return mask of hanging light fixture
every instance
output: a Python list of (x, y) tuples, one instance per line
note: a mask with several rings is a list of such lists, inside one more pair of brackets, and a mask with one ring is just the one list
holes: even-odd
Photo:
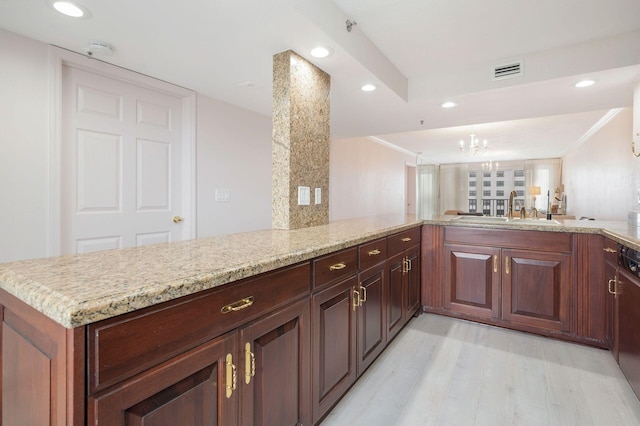
[[(470, 142), (466, 148), (464, 140), (460, 140), (459, 145), (459, 149), (463, 152), (467, 151), (469, 155), (474, 156), (477, 152), (481, 145), (479, 139), (474, 134), (470, 134)], [(485, 138), (482, 143), (482, 148), (487, 149), (488, 145), (488, 142)]]

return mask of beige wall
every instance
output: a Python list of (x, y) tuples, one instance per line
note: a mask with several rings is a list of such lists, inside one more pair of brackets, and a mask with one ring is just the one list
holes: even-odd
[(48, 212), (49, 174), (49, 135), (48, 58), (46, 45), (0, 29), (0, 182), (0, 262), (30, 258), (45, 257), (48, 253), (49, 216)]
[(640, 160), (633, 157), (630, 151), (632, 128), (632, 108), (625, 108), (584, 143), (563, 157), (563, 181), (567, 198), (568, 213), (577, 217), (588, 217), (600, 220), (627, 220), (628, 212), (639, 207), (637, 200), (637, 190), (640, 186)]
[(405, 168), (407, 163), (415, 165), (415, 158), (391, 149), (365, 138), (355, 138), (353, 139), (334, 139), (331, 144), (330, 159), (330, 220), (338, 220), (348, 218), (388, 214), (404, 214), (405, 192)]
[[(198, 95), (196, 164), (197, 182), (197, 236), (202, 237), (271, 228), (271, 185), (272, 165), (271, 161), (272, 125), (270, 117), (260, 115), (202, 95)], [(230, 202), (215, 202), (215, 189), (229, 190)]]

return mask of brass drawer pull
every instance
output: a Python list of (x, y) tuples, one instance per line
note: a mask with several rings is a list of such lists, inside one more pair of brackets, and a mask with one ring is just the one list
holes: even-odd
[[(617, 291), (617, 283), (618, 283), (616, 278), (612, 279), (611, 278), (608, 282), (608, 292), (611, 294), (616, 295), (620, 293), (618, 292)], [(614, 285), (613, 290), (612, 289), (612, 284)]]
[(237, 371), (236, 367), (233, 363), (232, 355), (229, 352), (226, 356), (226, 397), (230, 398), (237, 387)]
[(603, 247), (603, 251), (607, 252), (608, 253), (616, 253), (616, 250), (608, 247), (604, 248)]
[(251, 377), (255, 377), (255, 356), (251, 349), (251, 345), (248, 341), (245, 345), (245, 383), (250, 385)]
[(376, 255), (380, 254), (381, 252), (380, 250), (376, 249), (369, 251), (368, 254), (369, 256)]
[(231, 304), (225, 306), (221, 308), (221, 312), (224, 314), (241, 310), (250, 307), (253, 303), (254, 299), (253, 295), (249, 297), (245, 298)]
[(367, 291), (365, 286), (360, 285), (360, 289), (362, 290), (362, 294), (360, 297), (360, 305), (361, 307), (363, 303), (367, 301)]
[(347, 265), (343, 262), (339, 262), (341, 263), (335, 264), (330, 266), (330, 271), (340, 270), (345, 268), (346, 266)]
[(411, 241), (411, 238), (409, 237), (405, 237), (404, 239), (403, 237), (401, 241), (403, 242), (407, 242)]

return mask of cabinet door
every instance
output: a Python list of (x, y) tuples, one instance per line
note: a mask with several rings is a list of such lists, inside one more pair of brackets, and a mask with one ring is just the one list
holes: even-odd
[(502, 315), (503, 319), (512, 323), (526, 325), (544, 330), (563, 331), (570, 331), (571, 321), (571, 283), (569, 277), (570, 256), (567, 254), (504, 249), (503, 254), (503, 291), (502, 300), (503, 304)]
[(404, 252), (401, 253), (389, 259), (388, 263), (389, 273), (388, 288), (386, 292), (387, 296), (387, 339), (390, 340), (401, 330), (405, 322), (405, 305), (404, 298), (406, 294), (404, 290), (405, 261)]
[(618, 270), (617, 266), (609, 262), (605, 262), (605, 283), (603, 283), (607, 289), (607, 297), (605, 306), (606, 312), (606, 339), (609, 349), (617, 362), (619, 358), (618, 340), (618, 321), (619, 317), (618, 312), (618, 297), (617, 293), (619, 288), (618, 281)]
[(324, 415), (341, 397), (356, 380), (356, 307), (354, 303), (354, 295), (357, 285), (357, 277), (353, 276), (313, 296), (312, 301), (312, 337), (314, 344), (312, 351), (312, 398), (313, 424), (317, 423)]
[(445, 308), (457, 312), (474, 316), (480, 318), (499, 318), (500, 312), (500, 249), (496, 248), (463, 245), (445, 244), (445, 263), (444, 302)]
[(194, 349), (173, 358), (124, 382), (88, 398), (88, 424), (113, 426), (120, 425), (170, 426), (177, 425), (228, 425), (237, 424), (238, 396), (239, 385), (237, 347), (237, 332), (232, 332), (201, 345)]
[(241, 372), (239, 379), (241, 391), (241, 425), (273, 425), (292, 426), (300, 424), (311, 425), (310, 392), (310, 361), (311, 355), (309, 315), (310, 311), (310, 300), (302, 300), (284, 309), (278, 311), (240, 330)]
[(360, 305), (357, 309), (358, 339), (358, 360), (357, 371), (358, 377), (367, 368), (384, 349), (386, 342), (386, 322), (385, 317), (386, 311), (385, 307), (386, 299), (384, 296), (385, 282), (385, 274), (384, 263), (361, 274), (359, 278), (359, 289), (361, 296), (361, 301)]
[(420, 294), (421, 284), (420, 246), (416, 246), (411, 249), (407, 250), (408, 270), (406, 277), (407, 302), (406, 309), (405, 322), (408, 322), (411, 317), (420, 309), (420, 302), (421, 298)]

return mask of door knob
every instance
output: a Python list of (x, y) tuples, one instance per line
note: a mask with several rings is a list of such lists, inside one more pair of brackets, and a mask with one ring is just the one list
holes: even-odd
[(183, 222), (183, 218), (179, 216), (174, 216), (173, 218), (173, 222), (176, 223), (178, 223)]

